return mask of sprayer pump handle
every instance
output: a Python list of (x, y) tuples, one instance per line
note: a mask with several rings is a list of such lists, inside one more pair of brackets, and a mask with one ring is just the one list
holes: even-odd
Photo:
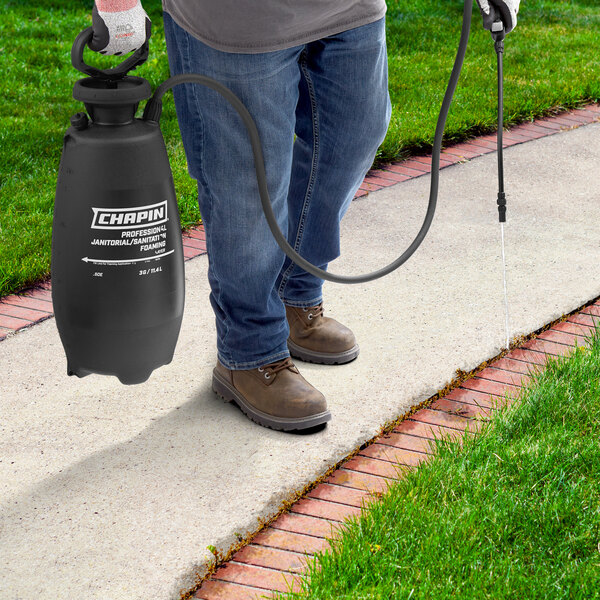
[(93, 33), (93, 27), (88, 27), (79, 34), (75, 40), (71, 52), (71, 59), (73, 67), (85, 74), (95, 78), (106, 80), (118, 80), (123, 78), (130, 71), (141, 65), (147, 60), (149, 53), (149, 42), (148, 40), (137, 50), (129, 57), (118, 66), (110, 69), (102, 70), (86, 64), (83, 58), (84, 49), (92, 39)]

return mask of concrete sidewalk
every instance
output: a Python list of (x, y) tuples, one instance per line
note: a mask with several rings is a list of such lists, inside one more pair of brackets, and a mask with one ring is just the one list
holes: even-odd
[[(182, 332), (173, 363), (155, 372), (147, 384), (123, 387), (115, 379), (93, 376), (80, 380), (66, 377), (66, 363), (53, 319), (0, 342), (1, 403), (0, 432), (0, 599), (35, 597), (103, 599), (178, 598), (180, 590), (188, 589), (210, 555), (208, 544), (227, 549), (240, 534), (256, 529), (258, 518), (271, 516), (290, 493), (304, 486), (377, 432), (380, 426), (436, 392), (460, 369), (467, 371), (500, 351), (505, 342), (500, 237), (496, 205), (496, 154), (490, 154), (442, 171), (438, 212), (428, 237), (407, 265), (381, 281), (355, 286), (326, 285), (326, 310), (354, 329), (362, 349), (359, 359), (347, 366), (327, 367), (299, 363), (302, 373), (327, 396), (334, 419), (324, 431), (308, 436), (276, 432), (254, 425), (234, 406), (220, 403), (209, 388), (215, 357), (213, 316), (208, 301), (205, 256), (186, 263), (187, 297)], [(506, 233), (512, 336), (530, 332), (600, 294), (600, 231), (600, 187), (596, 175), (600, 158), (600, 123), (505, 149), (508, 219)], [(343, 224), (342, 257), (330, 270), (345, 273), (372, 270), (395, 258), (413, 238), (425, 213), (430, 177), (420, 177), (355, 200)]]

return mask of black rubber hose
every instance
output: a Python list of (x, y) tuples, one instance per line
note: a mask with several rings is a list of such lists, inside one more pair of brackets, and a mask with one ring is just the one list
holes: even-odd
[(294, 262), (309, 273), (321, 279), (337, 283), (352, 284), (368, 282), (387, 275), (402, 265), (413, 255), (424, 239), (432, 223), (436, 208), (439, 185), (439, 165), (443, 135), (446, 121), (465, 57), (470, 30), (473, 0), (464, 0), (463, 20), (460, 40), (456, 56), (437, 122), (432, 155), (430, 194), (427, 212), (420, 230), (414, 240), (401, 256), (386, 266), (374, 272), (356, 276), (335, 275), (317, 267), (300, 256), (290, 245), (279, 227), (270, 201), (260, 140), (256, 124), (246, 108), (236, 95), (223, 85), (211, 78), (197, 74), (182, 74), (171, 77), (159, 86), (147, 104), (144, 113), (144, 119), (158, 122), (162, 108), (161, 99), (164, 93), (176, 85), (183, 83), (197, 83), (202, 84), (220, 93), (236, 110), (247, 128), (253, 152), (257, 179), (262, 207), (268, 224), (275, 239), (285, 254)]

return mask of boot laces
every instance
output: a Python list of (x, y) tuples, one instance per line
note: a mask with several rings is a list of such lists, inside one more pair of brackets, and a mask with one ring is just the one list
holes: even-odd
[(265, 379), (269, 379), (274, 376), (279, 372), (285, 369), (291, 368), (295, 370), (296, 369), (294, 364), (290, 357), (286, 357), (285, 359), (258, 368), (258, 372), (264, 373)]
[(303, 312), (308, 312), (307, 318), (310, 322), (315, 318), (322, 316), (324, 312), (323, 303), (320, 303), (319, 305), (312, 307), (307, 307), (303, 308)]

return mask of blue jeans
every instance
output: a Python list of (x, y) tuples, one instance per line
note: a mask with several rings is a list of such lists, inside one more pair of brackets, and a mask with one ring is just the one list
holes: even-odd
[[(243, 102), (257, 124), (263, 149), (270, 197), (279, 223), (295, 250), (322, 269), (339, 255), (339, 223), (370, 166), (386, 133), (391, 111), (387, 82), (385, 19), (310, 43), (278, 51), (256, 54), (229, 53), (215, 50), (182, 29), (165, 12), (164, 23), (171, 74), (198, 73), (212, 77), (231, 89)], [(228, 369), (252, 369), (290, 356), (287, 347), (288, 328), (284, 304), (299, 307), (314, 306), (322, 300), (322, 281), (290, 263), (272, 237), (261, 208), (248, 133), (236, 112), (218, 93), (202, 85), (186, 84), (174, 88), (176, 109), (190, 174), (198, 183), (199, 205), (206, 233), (209, 267), (210, 301), (216, 317), (218, 359)]]

